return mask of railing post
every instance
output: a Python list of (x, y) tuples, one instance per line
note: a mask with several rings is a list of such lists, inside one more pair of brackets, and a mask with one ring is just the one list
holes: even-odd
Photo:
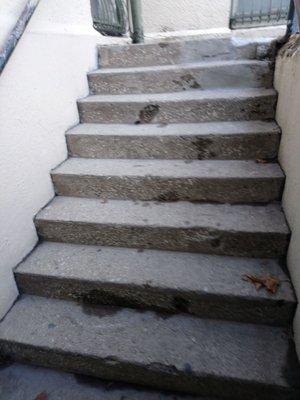
[(142, 18), (142, 11), (141, 0), (129, 0), (131, 14), (132, 28), (132, 32), (131, 36), (133, 43), (143, 43), (144, 41), (143, 23)]
[(300, 0), (294, 0), (296, 11), (296, 16), (298, 25), (297, 27), (299, 32), (300, 28)]

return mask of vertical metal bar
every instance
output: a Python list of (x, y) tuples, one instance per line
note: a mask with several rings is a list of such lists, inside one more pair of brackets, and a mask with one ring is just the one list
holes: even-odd
[(242, 24), (244, 24), (245, 20), (245, 4), (244, 0), (242, 0)]
[(294, 19), (295, 13), (295, 5), (294, 0), (291, 0), (290, 3), (288, 15), (287, 32), (286, 30), (285, 40), (291, 35), (293, 26)]
[(263, 8), (263, 0), (261, 0), (260, 5), (259, 20), (260, 24), (262, 22)]
[(252, 0), (251, 6), (250, 19), (250, 23), (252, 24), (254, 20), (254, 0)]
[(141, 0), (130, 0), (130, 5), (131, 15), (132, 21), (133, 31), (131, 34), (132, 39), (133, 43), (143, 43), (144, 41), (143, 23), (142, 18), (142, 11)]
[(299, 25), (295, 28), (299, 30), (300, 30), (300, 1), (298, 0), (294, 0), (294, 5), (296, 17), (297, 25)]

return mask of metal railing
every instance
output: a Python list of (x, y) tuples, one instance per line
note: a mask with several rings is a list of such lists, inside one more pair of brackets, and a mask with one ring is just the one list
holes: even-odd
[(27, 25), (31, 18), (40, 0), (28, 0), (25, 5), (23, 9), (21, 14), (16, 22), (16, 23), (3, 45), (0, 49), (0, 75), (3, 70), (15, 48), (19, 40), (23, 34)]
[(230, 24), (232, 29), (266, 26), (283, 25), (287, 24), (288, 20), (291, 0), (233, 0), (232, 3), (231, 22)]
[(102, 34), (109, 36), (123, 36), (130, 28), (133, 43), (140, 43), (144, 40), (141, 7), (141, 0), (91, 0), (91, 8), (94, 28)]

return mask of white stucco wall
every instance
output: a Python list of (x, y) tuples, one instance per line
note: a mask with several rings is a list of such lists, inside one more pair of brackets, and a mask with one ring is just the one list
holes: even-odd
[(227, 29), (229, 25), (231, 4), (231, 0), (142, 0), (143, 17), (146, 35), (149, 32), (157, 32), (176, 31), (197, 30), (223, 28)]
[[(300, 111), (300, 34), (298, 39), (291, 47), (289, 51), (281, 53), (277, 58), (275, 78), (275, 86), (279, 93), (279, 97), (277, 111), (277, 120), (282, 130), (282, 135), (279, 158), (282, 166), (286, 174), (286, 184), (283, 199), (284, 210), (292, 232), (291, 241), (288, 253), (288, 266), (298, 299), (300, 300)], [(300, 306), (298, 306), (294, 326), (297, 349), (300, 358)]]
[(8, 309), (17, 295), (17, 290), (13, 279), (12, 268), (28, 254), (37, 242), (37, 237), (33, 221), (34, 215), (52, 198), (54, 194), (49, 172), (66, 158), (65, 130), (78, 122), (76, 99), (87, 95), (88, 91), (86, 72), (96, 68), (96, 43), (108, 43), (114, 40), (100, 36), (91, 26), (89, 0), (41, 0), (25, 32), (0, 77), (0, 226), (0, 319)]

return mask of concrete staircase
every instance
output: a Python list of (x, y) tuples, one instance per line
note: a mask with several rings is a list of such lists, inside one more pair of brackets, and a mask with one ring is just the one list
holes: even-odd
[[(101, 70), (89, 74), (90, 96), (78, 101), (81, 124), (66, 133), (70, 158), (52, 172), (52, 180), (58, 196), (36, 216), (35, 223), (42, 242), (16, 269), (15, 276), (22, 295), (0, 325), (0, 347), (2, 355), (18, 361), (157, 389), (180, 392), (200, 399), (299, 400), (299, 370), (290, 330), (296, 304), (294, 293), (283, 263), (289, 240), (289, 231), (280, 204), (284, 180), (282, 171), (276, 162), (280, 131), (274, 120), (276, 93), (272, 88), (272, 71), (268, 45), (262, 61), (262, 44), (253, 43), (236, 46), (227, 38), (166, 42), (141, 45), (99, 47)], [(274, 295), (264, 289), (258, 290), (244, 276), (274, 276), (281, 283)], [(145, 390), (140, 398), (151, 399)], [(129, 393), (124, 389), (122, 400)]]

